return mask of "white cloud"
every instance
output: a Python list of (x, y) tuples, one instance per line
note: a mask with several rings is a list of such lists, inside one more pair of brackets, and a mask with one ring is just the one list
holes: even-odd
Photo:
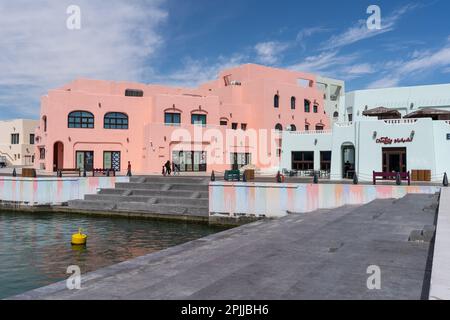
[(347, 73), (351, 75), (363, 75), (370, 74), (374, 72), (374, 70), (373, 66), (368, 63), (363, 63), (361, 64), (357, 64), (345, 67), (342, 70), (342, 72)]
[(288, 65), (288, 69), (299, 71), (315, 73), (321, 73), (334, 70), (340, 66), (346, 66), (353, 62), (358, 58), (357, 54), (339, 55), (338, 56), (338, 52), (323, 52), (317, 55), (304, 58), (302, 62), (289, 66)]
[(0, 117), (3, 108), (16, 108), (19, 116), (37, 116), (39, 112), (39, 97), (52, 88), (58, 87), (78, 77), (86, 77), (117, 80), (139, 80), (142, 76), (143, 65), (146, 59), (152, 57), (163, 42), (158, 29), (168, 16), (162, 8), (164, 0), (140, 0), (132, 1), (110, 0), (106, 3), (102, 1), (84, 0), (77, 0), (76, 4), (81, 7), (82, 30), (68, 30), (66, 26), (67, 15), (66, 10), (74, 2), (68, 0), (0, 1), (0, 68), (2, 75), (0, 79)]
[(434, 51), (434, 54), (432, 51), (416, 52), (412, 54), (409, 60), (389, 62), (385, 65), (393, 67), (389, 69), (385, 69), (385, 72), (390, 74), (369, 84), (368, 88), (376, 88), (397, 85), (403, 80), (413, 76), (418, 77), (423, 76), (440, 68), (445, 72), (445, 70), (449, 70), (450, 64), (450, 44), (446, 43), (446, 45), (441, 48)]
[(281, 54), (289, 48), (288, 44), (275, 41), (271, 41), (267, 42), (258, 43), (255, 48), (257, 55), (257, 60), (262, 63), (271, 65), (276, 64), (279, 60)]
[(297, 41), (301, 41), (307, 38), (312, 36), (312, 35), (324, 32), (326, 32), (330, 31), (330, 29), (319, 26), (315, 27), (305, 28), (299, 31), (296, 38)]
[(247, 62), (247, 56), (238, 54), (228, 57), (220, 56), (216, 61), (212, 62), (206, 59), (199, 60), (188, 58), (183, 61), (183, 67), (176, 71), (171, 73), (155, 74), (151, 77), (155, 82), (167, 85), (181, 87), (194, 88), (203, 83), (217, 79), (219, 73), (225, 69), (235, 67)]
[(394, 30), (395, 26), (401, 17), (408, 12), (416, 8), (418, 6), (414, 4), (409, 4), (395, 11), (390, 15), (385, 18), (384, 17), (382, 9), (381, 26), (381, 30), (372, 29), (368, 29), (366, 24), (367, 20), (363, 19), (359, 20), (355, 25), (349, 28), (342, 33), (331, 37), (327, 41), (323, 42), (321, 46), (322, 50), (327, 50), (334, 49), (346, 46), (357, 42), (363, 40), (371, 38), (385, 33)]

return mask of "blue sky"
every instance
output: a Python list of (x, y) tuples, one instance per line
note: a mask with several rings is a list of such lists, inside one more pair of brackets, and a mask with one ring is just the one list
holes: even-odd
[[(39, 115), (39, 98), (49, 90), (78, 77), (145, 82), (194, 87), (200, 83), (214, 78), (221, 69), (245, 63), (255, 63), (313, 73), (346, 80), (347, 91), (369, 88), (450, 82), (450, 23), (447, 16), (450, 11), (449, 0), (421, 1), (364, 1), (360, 0), (328, 1), (179, 0), (110, 0), (107, 7), (100, 0), (38, 0), (34, 1), (18, 0), (0, 3), (0, 113), (0, 119), (20, 117), (35, 118)], [(71, 4), (77, 4), (81, 9), (82, 29), (69, 31), (65, 25), (67, 17), (66, 8)], [(369, 15), (365, 12), (371, 3), (381, 7), (381, 30), (368, 30), (365, 22)]]

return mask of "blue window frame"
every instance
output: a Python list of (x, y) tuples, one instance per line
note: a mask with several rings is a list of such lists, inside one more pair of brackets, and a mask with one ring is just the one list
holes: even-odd
[(310, 113), (310, 109), (311, 103), (309, 100), (304, 100), (304, 112), (306, 113)]
[(92, 113), (85, 111), (75, 111), (68, 114), (68, 128), (88, 128), (90, 129), (94, 128), (94, 116)]
[(165, 115), (165, 124), (168, 125), (180, 125), (181, 121), (181, 114), (179, 113), (172, 113), (166, 112)]
[(125, 130), (129, 128), (129, 120), (127, 115), (123, 113), (113, 112), (105, 114), (104, 119), (104, 128), (107, 129), (118, 129)]
[(207, 116), (203, 114), (192, 114), (191, 117), (191, 122), (192, 124), (201, 125), (205, 126), (207, 122)]

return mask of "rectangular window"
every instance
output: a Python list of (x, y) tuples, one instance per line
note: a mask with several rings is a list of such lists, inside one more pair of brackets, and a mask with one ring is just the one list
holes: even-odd
[(238, 126), (238, 123), (232, 123), (232, 128), (233, 130), (237, 130)]
[(35, 135), (34, 134), (30, 134), (30, 145), (34, 145), (35, 143)]
[(352, 114), (348, 114), (348, 121), (351, 122), (352, 122), (353, 118)]
[(316, 124), (315, 130), (318, 131), (323, 131), (324, 130), (324, 126), (319, 124), (317, 126)]
[(305, 113), (309, 113), (310, 112), (310, 108), (311, 102), (308, 100), (304, 100), (304, 111)]
[(192, 114), (191, 117), (191, 123), (195, 125), (201, 125), (205, 126), (207, 122), (206, 123), (207, 119), (206, 115), (200, 114)]
[(19, 134), (17, 133), (13, 134), (11, 134), (11, 144), (15, 145), (19, 144)]
[(309, 125), (305, 125), (305, 131), (309, 131)]
[(308, 152), (292, 152), (292, 169), (295, 170), (300, 170), (304, 171), (309, 170), (314, 170), (314, 152)]
[(94, 167), (94, 152), (92, 151), (77, 151), (76, 154), (76, 168), (80, 169), (81, 170), (92, 171)]
[(103, 164), (103, 168), (106, 169), (112, 169), (116, 171), (116, 172), (120, 171), (121, 167), (121, 152), (119, 151), (105, 151), (104, 153)]
[(243, 123), (241, 125), (241, 130), (246, 131), (247, 129), (247, 124)]
[(331, 167), (331, 155), (332, 155), (331, 151), (322, 151), (320, 152), (321, 162), (321, 170), (330, 172)]
[(45, 148), (39, 148), (40, 160), (45, 160)]
[(314, 113), (318, 113), (318, 106), (316, 105), (313, 106), (313, 111)]
[(144, 93), (142, 90), (132, 89), (127, 89), (125, 92), (125, 96), (130, 97), (143, 97)]
[(228, 122), (224, 120), (221, 120), (220, 122), (220, 126), (227, 126), (228, 124)]
[(180, 125), (181, 121), (181, 114), (179, 113), (165, 113), (165, 124), (168, 125)]

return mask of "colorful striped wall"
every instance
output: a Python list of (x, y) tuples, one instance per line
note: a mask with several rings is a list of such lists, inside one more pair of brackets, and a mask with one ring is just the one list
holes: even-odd
[(288, 212), (299, 213), (309, 212), (319, 209), (327, 209), (340, 207), (346, 205), (360, 205), (368, 203), (376, 199), (399, 199), (410, 193), (433, 194), (440, 191), (440, 187), (430, 186), (388, 186), (327, 184), (289, 184), (255, 183), (211, 182), (209, 189), (209, 207), (210, 215), (218, 214), (231, 216), (242, 215), (251, 215), (271, 217), (285, 216)]
[(116, 182), (128, 182), (130, 177), (107, 177), (67, 178), (39, 178), (35, 179), (29, 178), (24, 178), (0, 177), (0, 201), (12, 202), (16, 202), (27, 205), (45, 205), (60, 204), (70, 200), (83, 199), (84, 195), (89, 194), (95, 194), (99, 188), (114, 188)]

